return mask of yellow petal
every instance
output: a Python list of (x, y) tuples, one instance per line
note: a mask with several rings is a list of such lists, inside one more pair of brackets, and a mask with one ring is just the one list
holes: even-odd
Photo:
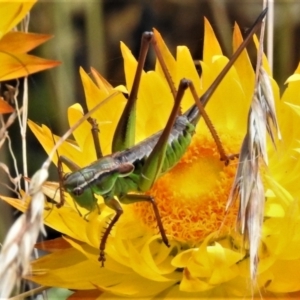
[(9, 32), (3, 36), (1, 40), (0, 41), (0, 51), (6, 52), (17, 53), (25, 53), (31, 50), (53, 37), (51, 35), (30, 33), (20, 32), (14, 31), (16, 32)]
[[(277, 111), (279, 123), (280, 128), (283, 142), (277, 145), (282, 148), (278, 150), (281, 155), (284, 154), (291, 157), (293, 156), (291, 152), (298, 146), (297, 140), (300, 135), (300, 129), (298, 125), (299, 120), (299, 116), (296, 115), (295, 112), (297, 113), (298, 109), (298, 105), (300, 105), (299, 97), (297, 96), (300, 92), (300, 84), (296, 81), (291, 81), (288, 85), (283, 94), (280, 101), (276, 103), (277, 107)], [(296, 74), (300, 73), (300, 64), (294, 73)], [(292, 167), (291, 170), (295, 170)]]
[[(206, 110), (211, 120), (218, 132), (222, 132), (225, 126), (227, 133), (234, 129), (234, 132), (239, 131), (241, 135), (244, 135), (246, 131), (246, 123), (249, 106), (247, 104), (250, 100), (247, 101), (246, 96), (239, 82), (237, 73), (234, 67), (232, 67), (219, 86), (209, 101)], [(228, 59), (222, 56), (220, 56), (209, 66), (203, 63), (202, 65), (203, 73), (203, 86), (205, 91), (228, 61)]]
[(128, 248), (130, 264), (131, 265), (133, 270), (142, 277), (144, 277), (150, 280), (154, 280), (160, 282), (167, 282), (172, 281), (166, 277), (161, 275), (162, 274), (157, 273), (157, 270), (156, 270), (150, 266), (148, 261), (145, 260), (143, 255), (130, 243), (128, 243)]
[(63, 249), (67, 249), (72, 247), (71, 246), (64, 238), (60, 237), (52, 240), (46, 240), (35, 244), (35, 248), (41, 250), (49, 252), (54, 252), (59, 251)]
[[(154, 28), (153, 29), (154, 37), (158, 47), (161, 53), (167, 68), (168, 72), (169, 72), (174, 83), (175, 85), (176, 67), (176, 62), (174, 58), (170, 52), (167, 46), (161, 36), (159, 32)], [(157, 59), (156, 67), (155, 68), (155, 72), (159, 73), (162, 78), (164, 78), (164, 74), (161, 68), (160, 64)], [(177, 88), (176, 85), (175, 88)]]
[[(48, 127), (44, 125), (40, 126), (36, 124), (30, 120), (28, 120), (28, 125), (31, 130), (40, 142), (47, 153), (49, 153), (52, 149), (54, 145), (54, 141), (56, 141), (60, 138), (52, 134)], [(78, 146), (76, 146), (74, 142), (73, 142), (69, 140), (65, 142), (62, 145), (58, 150), (59, 155), (64, 155), (70, 159), (81, 165), (80, 157), (82, 158), (81, 152)], [(57, 166), (57, 160), (58, 160), (57, 156), (54, 156), (53, 161)]]
[(141, 84), (141, 89), (142, 93), (139, 94), (139, 100), (137, 104), (137, 112), (136, 142), (140, 141), (163, 129), (165, 126), (170, 114), (174, 101), (168, 87), (157, 73), (153, 72), (149, 72), (144, 75), (144, 79)]
[[(70, 238), (65, 237), (65, 239), (71, 246), (79, 251), (87, 258), (92, 261), (96, 264), (100, 264), (98, 260), (99, 256), (99, 250), (97, 245), (97, 248), (96, 248), (89, 245)], [(129, 268), (115, 261), (110, 257), (106, 256), (107, 260), (105, 262), (105, 268), (111, 271), (123, 274), (131, 274), (132, 270)]]
[(212, 28), (209, 22), (205, 17), (204, 20), (204, 37), (203, 56), (203, 62), (208, 64), (212, 62), (214, 56), (219, 55), (223, 55), (221, 48)]
[(19, 210), (23, 212), (25, 212), (27, 210), (29, 202), (29, 199), (25, 200), (26, 201), (19, 199), (3, 196), (1, 194), (1, 200), (3, 200), (7, 203)]
[(284, 210), (282, 206), (280, 204), (276, 203), (268, 203), (267, 201), (265, 208), (265, 216), (270, 217), (283, 217), (284, 215)]
[[(176, 285), (167, 290), (162, 294), (162, 298), (165, 299), (189, 299), (193, 300), (197, 299), (206, 300), (212, 299), (217, 300), (221, 300), (221, 298), (211, 298), (210, 295), (211, 289), (207, 290), (209, 291), (201, 292), (197, 292), (193, 290), (187, 286), (187, 291), (182, 290), (178, 285)], [(197, 281), (195, 284), (196, 288), (197, 286)]]
[(227, 266), (229, 266), (233, 265), (242, 259), (243, 255), (242, 253), (231, 250), (223, 247), (218, 243), (216, 242), (214, 246), (209, 246), (207, 250), (213, 258), (215, 261), (216, 265), (220, 265), (222, 263)]
[(4, 101), (2, 97), (0, 97), (0, 114), (10, 113), (14, 111), (14, 108), (11, 106), (5, 101)]
[(8, 80), (16, 78), (24, 77), (37, 72), (52, 68), (60, 64), (60, 62), (52, 60), (48, 60), (44, 59), (34, 56), (26, 54), (21, 53), (0, 53), (0, 62), (1, 66), (0, 73), (0, 81)]
[[(128, 90), (131, 91), (135, 74), (136, 72), (137, 66), (137, 62), (131, 52), (125, 44), (121, 42), (120, 47), (121, 45), (121, 50), (124, 61), (124, 68), (126, 81), (126, 85)], [(142, 77), (144, 73), (144, 71), (143, 70), (142, 73)]]
[[(81, 163), (75, 162), (82, 167), (83, 167), (95, 161), (96, 159), (96, 154), (94, 144), (92, 138), (92, 125), (88, 121), (84, 121), (78, 128), (73, 131), (73, 135), (81, 150), (84, 154), (84, 161)], [(81, 119), (84, 115), (82, 108), (79, 104), (74, 104), (68, 108), (68, 118), (70, 127), (72, 127), (77, 121)]]
[(107, 93), (109, 93), (113, 88), (107, 80), (96, 70), (92, 67), (91, 68), (91, 72), (95, 81), (98, 86), (100, 90), (102, 90)]
[(1, 39), (3, 35), (17, 25), (26, 15), (32, 7), (36, 2), (36, 0), (29, 0), (27, 1), (1, 1), (0, 6), (0, 10), (6, 13), (2, 13), (0, 21), (0, 39)]
[(191, 275), (188, 270), (189, 269), (185, 269), (184, 271), (182, 280), (180, 284), (180, 288), (182, 291), (191, 292), (200, 292), (209, 290), (213, 288), (214, 288), (214, 286), (207, 283), (199, 278), (191, 276)]
[(297, 74), (294, 74), (290, 76), (289, 77), (285, 82), (285, 84), (292, 82), (299, 81), (300, 81), (300, 74), (296, 73)]
[[(123, 275), (121, 280), (116, 284), (112, 285), (109, 287), (103, 287), (103, 284), (95, 284), (100, 289), (118, 295), (125, 297), (132, 297), (138, 299), (143, 299), (143, 297), (150, 299), (159, 294), (163, 291), (167, 289), (175, 283), (171, 282), (154, 282), (151, 280), (145, 279), (134, 273), (129, 276), (126, 274)], [(108, 299), (111, 299), (111, 294), (107, 294)], [(105, 294), (102, 296), (105, 297)]]
[(171, 264), (173, 257), (172, 253), (178, 252), (181, 244), (172, 242), (171, 247), (167, 247), (162, 243), (158, 241), (156, 235), (147, 241), (142, 250), (142, 255), (147, 262), (148, 265), (159, 274), (163, 274), (165, 275), (170, 274), (177, 269)]
[[(176, 58), (177, 64), (176, 63), (177, 70), (176, 79), (177, 77), (176, 84), (176, 88), (178, 88), (180, 80), (184, 78), (192, 81), (196, 90), (197, 94), (200, 95), (201, 91), (201, 84), (200, 79), (193, 60), (190, 53), (188, 48), (184, 46), (178, 46), (177, 49), (177, 54)], [(182, 104), (181, 106), (183, 111), (186, 111), (189, 107), (195, 103), (195, 102), (189, 90), (187, 90), (183, 99)]]
[(267, 290), (272, 292), (283, 293), (288, 292), (299, 291), (299, 278), (298, 273), (300, 266), (300, 260), (277, 260), (274, 264), (269, 270), (275, 274), (274, 278), (272, 282), (268, 285)]
[(275, 194), (282, 202), (284, 204), (287, 206), (288, 206), (293, 202), (293, 198), (292, 195), (273, 178), (267, 175), (265, 175), (265, 179), (272, 190)]
[(291, 103), (286, 102), (287, 105), (293, 109), (293, 111), (295, 111), (300, 117), (300, 105), (295, 105)]
[(180, 253), (174, 257), (172, 261), (172, 265), (176, 266), (178, 268), (185, 268), (183, 267), (187, 266), (189, 260), (192, 254), (192, 253), (196, 251), (195, 249), (189, 249)]
[(93, 261), (86, 259), (86, 257), (77, 250), (73, 248), (68, 248), (45, 256), (37, 260), (32, 263), (32, 275), (25, 276), (26, 278), (42, 285), (59, 287), (63, 288), (79, 290), (86, 289), (95, 289), (95, 285), (108, 286), (113, 286), (122, 280), (123, 275), (112, 272), (104, 268), (101, 268), (100, 264), (97, 264)]
[[(101, 134), (99, 134), (101, 147), (104, 155), (111, 153), (111, 144), (113, 136), (112, 132), (115, 132), (116, 126), (122, 112), (124, 108), (126, 101), (125, 97), (121, 93), (112, 98), (107, 101), (105, 101), (109, 95), (113, 94), (114, 90), (108, 90), (106, 83), (102, 83), (107, 87), (102, 90), (98, 88), (84, 70), (81, 67), (80, 72), (82, 82), (84, 87), (85, 95), (89, 111), (90, 110), (95, 107), (99, 102), (103, 102), (102, 106), (92, 115), (98, 122)], [(97, 80), (100, 80), (99, 76)]]

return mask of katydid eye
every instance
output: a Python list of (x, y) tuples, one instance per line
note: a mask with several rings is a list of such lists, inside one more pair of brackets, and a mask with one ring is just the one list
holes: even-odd
[(84, 189), (81, 187), (77, 187), (73, 189), (73, 193), (75, 196), (79, 196), (83, 193)]

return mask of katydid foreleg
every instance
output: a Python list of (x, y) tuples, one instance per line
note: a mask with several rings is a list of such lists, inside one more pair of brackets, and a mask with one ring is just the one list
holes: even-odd
[(219, 152), (221, 161), (224, 161), (226, 166), (229, 164), (230, 160), (233, 160), (234, 158), (238, 158), (238, 154), (234, 154), (230, 155), (226, 154), (220, 139), (217, 132), (210, 119), (206, 112), (202, 103), (201, 98), (198, 97), (196, 90), (192, 81), (189, 81), (189, 87), (190, 89), (196, 105), (208, 128), (214, 140)]
[(161, 134), (156, 144), (147, 159), (142, 169), (142, 173), (140, 177), (139, 184), (139, 189), (144, 192), (149, 190), (153, 185), (159, 176), (164, 162), (169, 137), (180, 108), (180, 104), (185, 92), (189, 85), (189, 80), (183, 79), (180, 82), (178, 91), (176, 96), (174, 105), (169, 118), (166, 125)]
[(263, 10), (249, 30), (245, 38), (233, 55), (226, 65), (218, 75), (213, 82), (206, 91), (200, 98), (199, 101), (196, 101), (196, 97), (198, 97), (196, 93), (195, 88), (191, 87), (192, 94), (196, 102), (197, 103), (193, 106), (185, 113), (188, 119), (196, 126), (201, 116), (203, 117), (212, 135), (219, 151), (221, 160), (228, 164), (230, 160), (239, 156), (236, 154), (230, 155), (226, 155), (220, 140), (215, 129), (212, 124), (209, 118), (204, 109), (204, 108), (219, 85), (229, 70), (231, 68), (242, 52), (248, 45), (252, 38), (254, 34), (260, 26), (267, 12), (267, 8)]
[(56, 204), (56, 207), (59, 208), (63, 206), (65, 202), (65, 198), (64, 191), (62, 184), (64, 178), (63, 171), (63, 167), (62, 162), (59, 156), (58, 158), (58, 164), (57, 166), (58, 170), (59, 184), (60, 202)]
[(143, 70), (150, 43), (152, 38), (152, 33), (146, 33), (143, 34), (141, 42), (141, 46), (139, 55), (138, 62), (132, 87), (126, 104), (121, 116), (114, 134), (112, 145), (112, 153), (124, 150), (131, 147), (135, 144), (136, 103), (141, 77)]
[[(60, 188), (59, 186), (60, 194), (60, 202), (55, 206), (58, 208), (62, 207), (64, 205), (65, 201), (64, 189), (62, 184), (65, 180), (68, 175), (68, 173), (64, 175), (63, 172), (63, 164), (64, 164), (73, 172), (81, 169), (80, 168), (76, 163), (75, 163), (71, 161), (71, 160), (64, 156), (59, 156), (58, 159), (58, 172), (59, 180)], [(74, 203), (77, 210), (80, 216), (81, 216), (81, 214), (76, 205), (76, 203)]]

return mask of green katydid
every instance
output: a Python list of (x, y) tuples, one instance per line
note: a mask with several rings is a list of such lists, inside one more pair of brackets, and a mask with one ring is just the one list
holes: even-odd
[[(61, 177), (61, 201), (63, 201), (63, 190), (72, 196), (74, 203), (91, 211), (98, 208), (97, 201), (95, 194), (102, 196), (106, 205), (117, 212), (108, 225), (101, 239), (99, 260), (104, 266), (105, 256), (105, 245), (111, 231), (123, 212), (121, 204), (128, 204), (146, 200), (152, 205), (162, 239), (165, 244), (169, 246), (168, 239), (165, 232), (155, 200), (151, 196), (143, 194), (130, 194), (133, 193), (142, 193), (148, 191), (159, 177), (177, 164), (189, 145), (196, 126), (202, 115), (215, 140), (222, 160), (227, 164), (236, 155), (226, 156), (221, 143), (204, 109), (212, 95), (222, 80), (259, 27), (266, 13), (265, 9), (259, 16), (249, 31), (248, 35), (227, 64), (205, 93), (199, 98), (191, 81), (187, 79), (181, 79), (177, 92), (174, 87), (171, 77), (163, 60), (152, 32), (147, 32), (143, 34), (137, 68), (131, 92), (114, 135), (112, 147), (112, 154), (102, 157), (99, 141), (94, 138), (98, 160), (82, 169), (65, 157), (60, 157), (59, 166), (60, 171), (63, 163), (73, 171)], [(135, 110), (136, 102), (140, 80), (146, 56), (150, 45), (152, 45), (174, 97), (174, 105), (165, 128), (152, 136), (134, 146)], [(186, 89), (190, 88), (195, 102), (184, 114), (180, 115), (180, 103)], [(93, 126), (93, 132), (97, 131), (97, 125), (90, 119)]]

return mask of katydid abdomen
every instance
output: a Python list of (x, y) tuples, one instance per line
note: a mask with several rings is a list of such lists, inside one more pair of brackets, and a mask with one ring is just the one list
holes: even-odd
[[(88, 166), (65, 175), (63, 185), (64, 189), (69, 193), (78, 205), (90, 211), (95, 210), (97, 201), (94, 194), (101, 195), (105, 200), (115, 196), (123, 203), (130, 203), (122, 198), (131, 192), (135, 193), (144, 192), (141, 188), (139, 183), (143, 174), (143, 167), (153, 149), (161, 135), (163, 131), (160, 131), (129, 149), (105, 156)], [(177, 164), (185, 152), (191, 141), (195, 128), (186, 115), (176, 117), (174, 125), (169, 136), (166, 151), (160, 171), (159, 176), (167, 172)]]
[[(195, 130), (195, 127), (185, 115), (176, 118), (174, 125), (168, 138), (166, 153), (164, 158), (159, 176), (168, 171), (176, 165), (186, 151), (186, 150), (190, 143)], [(123, 163), (128, 162), (133, 164), (137, 170), (133, 172), (139, 176), (143, 174), (140, 173), (143, 164), (150, 154), (157, 143), (162, 133), (161, 131), (160, 131), (129, 149), (119, 152), (113, 155), (113, 158), (119, 163)], [(136, 191), (141, 191), (138, 187)], [(123, 178), (126, 180), (126, 177)]]

